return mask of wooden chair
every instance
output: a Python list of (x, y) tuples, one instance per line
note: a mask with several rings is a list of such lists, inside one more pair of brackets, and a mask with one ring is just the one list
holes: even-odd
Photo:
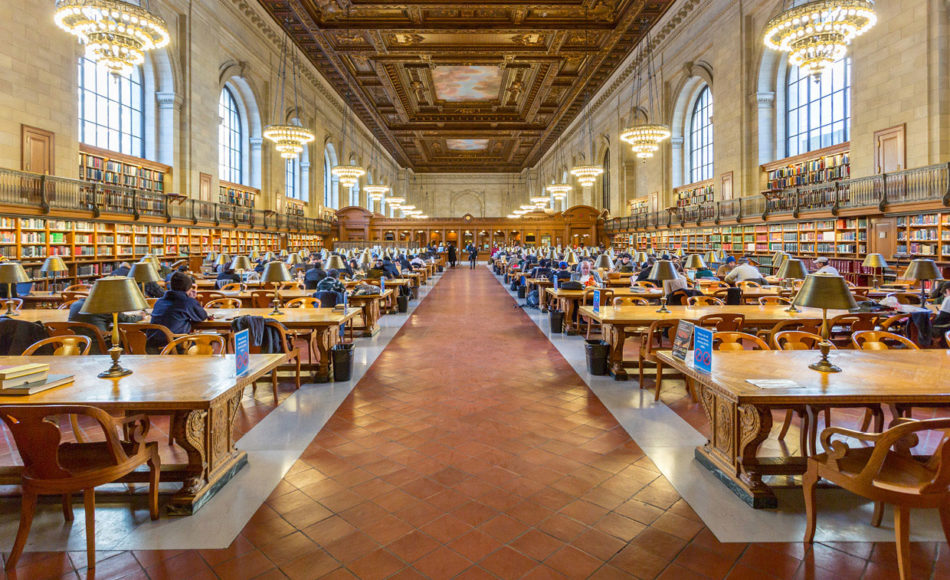
[(212, 300), (226, 297), (226, 295), (221, 292), (217, 291), (197, 291), (196, 294), (196, 299), (203, 305)]
[(321, 303), (319, 299), (311, 297), (299, 297), (288, 300), (282, 305), (287, 308), (321, 308)]
[(761, 286), (758, 282), (750, 281), (740, 281), (736, 283), (736, 286), (744, 291), (761, 288)]
[(23, 303), (23, 299), (19, 298), (0, 299), (0, 315), (7, 311), (8, 305), (11, 305), (14, 312), (18, 312), (21, 310)]
[(88, 292), (92, 289), (92, 285), (86, 284), (75, 284), (67, 287), (63, 289), (63, 292), (76, 292), (88, 294)]
[(648, 281), (635, 281), (632, 285), (633, 287), (637, 287), (649, 289), (658, 289), (658, 287), (655, 283)]
[[(816, 350), (822, 339), (820, 335), (810, 332), (795, 330), (785, 330), (774, 334), (772, 338), (774, 347), (779, 350)], [(832, 344), (832, 350), (837, 350)]]
[(251, 308), (267, 308), (272, 307), (275, 296), (275, 292), (270, 290), (253, 290), (250, 292), (251, 298)]
[(72, 302), (77, 300), (86, 298), (88, 295), (88, 291), (75, 291), (65, 290), (61, 292), (62, 300), (65, 302)]
[(99, 354), (106, 354), (108, 349), (105, 338), (101, 330), (93, 324), (81, 322), (68, 322), (50, 322), (44, 323), (51, 337), (64, 336), (71, 336), (77, 334), (87, 336), (96, 344)]
[(281, 282), (277, 285), (281, 291), (296, 290), (305, 290), (303, 282), (293, 281), (284, 281), (286, 282)]
[[(809, 457), (807, 461), (807, 470), (803, 477), (803, 489), (806, 511), (806, 531), (804, 537), (806, 543), (813, 543), (817, 523), (816, 486), (820, 479), (825, 479), (839, 487), (875, 502), (875, 508), (871, 523), (876, 527), (882, 522), (884, 503), (893, 504), (896, 548), (900, 578), (906, 580), (912, 578), (909, 541), (910, 509), (938, 509), (946, 541), (950, 542), (950, 451), (947, 432), (950, 427), (950, 419), (935, 419), (920, 421), (896, 419), (890, 428), (881, 433), (867, 433), (834, 427), (823, 430), (821, 440), (826, 452)], [(925, 460), (917, 459), (910, 453), (925, 431), (943, 431), (940, 441), (933, 454)], [(851, 448), (845, 441), (831, 439), (837, 435), (855, 439), (862, 443), (873, 443), (872, 447)]]
[(701, 317), (696, 321), (696, 325), (704, 327), (712, 327), (718, 332), (737, 332), (741, 331), (744, 321), (744, 314), (722, 313), (720, 314), (712, 314)]
[(719, 290), (724, 290), (729, 288), (728, 284), (724, 282), (715, 280), (704, 280), (697, 280), (696, 285), (699, 289), (705, 293), (714, 293)]
[[(215, 334), (193, 334), (179, 337), (168, 343), (160, 353), (162, 355), (205, 355), (224, 354), (226, 351), (226, 345), (223, 337)], [(217, 352), (214, 351), (217, 346)]]
[(770, 350), (769, 346), (761, 339), (757, 336), (741, 332), (713, 332), (713, 346), (714, 350), (726, 352), (748, 350), (745, 346), (747, 342), (752, 347), (751, 350)]
[(148, 297), (145, 299), (148, 307), (149, 308), (153, 308), (159, 299), (160, 298), (156, 298)]
[(56, 336), (40, 340), (30, 345), (23, 351), (22, 356), (30, 356), (35, 354), (39, 350), (45, 347), (49, 346), (53, 347), (53, 356), (63, 356), (88, 355), (91, 347), (92, 342), (90, 338), (86, 336), (76, 335), (70, 336)]
[(649, 305), (649, 301), (644, 298), (633, 296), (620, 296), (613, 299), (613, 307), (632, 306), (644, 306)]
[(883, 320), (884, 321), (878, 320), (878, 328), (890, 332), (894, 332), (899, 334), (901, 333), (896, 331), (907, 324), (906, 323), (910, 320), (910, 315), (905, 313), (899, 313), (891, 316)]
[[(642, 389), (644, 385), (644, 369), (646, 364), (653, 364), (656, 370), (655, 387), (655, 401), (659, 400), (663, 378), (663, 365), (656, 355), (658, 351), (670, 349), (674, 339), (679, 320), (655, 320), (651, 323), (640, 342), (639, 359), (639, 384)], [(668, 341), (668, 345), (663, 345), (664, 335)], [(669, 375), (670, 378), (678, 375)]]
[(247, 285), (242, 283), (233, 282), (227, 284), (218, 289), (222, 292), (247, 292)]
[(909, 292), (888, 293), (887, 298), (892, 297), (896, 298), (898, 303), (904, 305), (910, 305), (921, 306), (920, 294)]
[(840, 348), (850, 348), (851, 344), (851, 336), (856, 332), (864, 330), (873, 330), (879, 317), (876, 313), (851, 313), (836, 316), (829, 320), (828, 324), (830, 335), (830, 341)]
[[(0, 405), (0, 416), (12, 433), (24, 465), (22, 476), (22, 503), (19, 527), (13, 547), (5, 566), (7, 570), (14, 570), (27, 542), (39, 495), (61, 495), (64, 518), (70, 522), (73, 518), (71, 494), (82, 491), (84, 496), (86, 548), (89, 569), (95, 569), (95, 487), (117, 481), (146, 463), (149, 468), (149, 511), (152, 520), (158, 519), (158, 496), (160, 461), (157, 443), (144, 441), (149, 429), (148, 418), (140, 414), (115, 419), (100, 408), (85, 406), (35, 405)], [(62, 441), (62, 434), (57, 424), (48, 418), (59, 415), (88, 416), (98, 423), (105, 437), (103, 441), (76, 443)], [(119, 439), (119, 426), (124, 427), (129, 440)]]
[(128, 354), (139, 355), (149, 354), (147, 351), (148, 335), (148, 331), (153, 330), (163, 333), (166, 339), (166, 344), (174, 341), (176, 337), (168, 328), (163, 325), (143, 323), (119, 323), (119, 329), (123, 346)]
[(779, 296), (762, 296), (758, 298), (758, 305), (783, 305), (787, 306), (793, 303), (791, 299)]
[(867, 330), (854, 333), (851, 338), (852, 343), (855, 348), (862, 350), (887, 350), (896, 346), (902, 346), (907, 349), (916, 350), (920, 350), (917, 345), (905, 337), (891, 332)]
[(687, 298), (687, 306), (722, 306), (724, 305), (723, 301), (715, 297), (709, 296), (693, 296)]
[(223, 298), (218, 298), (209, 301), (202, 306), (206, 309), (238, 309), (242, 307), (242, 302), (240, 299), (232, 297), (227, 297)]
[(72, 305), (80, 300), (82, 298), (74, 298), (74, 299), (62, 301), (57, 307), (58, 310), (69, 310)]
[[(281, 352), (287, 354), (288, 360), (293, 360), (296, 364), (296, 389), (299, 390), (301, 383), (301, 364), (299, 350), (294, 346), (289, 334), (284, 326), (275, 320), (265, 319), (265, 327), (275, 329), (280, 335)], [(276, 368), (271, 375), (273, 393), (275, 406), (279, 403), (278, 394), (278, 372)], [(252, 344), (248, 347), (250, 353), (258, 354), (261, 353), (261, 347)]]
[[(584, 289), (582, 304), (586, 306), (592, 304), (594, 293), (599, 291), (600, 305), (602, 307), (608, 305), (611, 303), (614, 297), (614, 291), (610, 289), (606, 289), (602, 288), (598, 289), (590, 288)], [(590, 339), (591, 330), (595, 325), (599, 329), (601, 325), (586, 317), (582, 317), (587, 322), (586, 339)]]
[(944, 338), (945, 344), (949, 349), (950, 347), (950, 330), (949, 330), (944, 333)]
[(779, 332), (795, 330), (807, 332), (815, 334), (820, 334), (822, 319), (789, 319), (782, 320), (775, 324), (771, 329), (761, 330), (756, 335), (767, 342), (774, 351), (780, 349), (774, 342), (773, 337)]

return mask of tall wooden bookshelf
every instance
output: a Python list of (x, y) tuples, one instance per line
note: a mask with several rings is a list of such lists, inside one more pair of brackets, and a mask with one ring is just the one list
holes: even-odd
[(82, 180), (108, 185), (115, 185), (148, 191), (154, 193), (167, 193), (171, 179), (172, 167), (163, 164), (83, 144), (80, 144), (79, 163), (79, 175)]
[(256, 203), (256, 198), (259, 193), (258, 189), (233, 183), (223, 181), (219, 181), (219, 190), (218, 203), (248, 208), (254, 208)]
[(825, 183), (829, 184), (850, 177), (850, 142), (814, 151), (762, 165), (762, 192), (768, 195), (799, 187)]
[(674, 197), (677, 207), (688, 207), (714, 201), (715, 188), (713, 180), (708, 180), (691, 184), (674, 189)]

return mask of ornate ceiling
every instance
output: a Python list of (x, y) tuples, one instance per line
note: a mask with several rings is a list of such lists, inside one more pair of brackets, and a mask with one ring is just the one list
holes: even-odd
[(420, 172), (510, 172), (534, 165), (584, 107), (587, 95), (593, 95), (674, 0), (455, 0), (405, 0), (385, 3), (374, 0), (259, 0), (399, 162)]

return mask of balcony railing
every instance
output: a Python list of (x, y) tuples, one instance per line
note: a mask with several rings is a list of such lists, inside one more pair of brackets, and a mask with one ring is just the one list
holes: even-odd
[(98, 218), (104, 214), (130, 216), (134, 221), (144, 217), (188, 221), (198, 224), (253, 228), (271, 231), (282, 230), (329, 235), (337, 228), (335, 219), (291, 216), (254, 209), (202, 201), (171, 194), (161, 194), (117, 185), (97, 183), (54, 176), (42, 175), (0, 168), (0, 204), (34, 209), (46, 214), (53, 210), (88, 211), (91, 218)]
[(796, 218), (802, 212), (828, 211), (835, 215), (842, 209), (874, 208), (880, 212), (893, 205), (939, 201), (950, 207), (950, 164), (940, 164), (891, 173), (791, 188), (770, 196), (757, 195), (636, 215), (631, 217), (608, 220), (605, 225), (607, 233), (650, 229), (691, 224), (716, 223), (724, 221), (785, 216)]

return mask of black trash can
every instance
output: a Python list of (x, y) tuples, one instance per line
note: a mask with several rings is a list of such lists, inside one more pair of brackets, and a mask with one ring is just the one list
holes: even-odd
[(564, 311), (550, 310), (549, 312), (551, 331), (553, 333), (563, 333), (564, 315)]
[(438, 273), (442, 273), (444, 272), (444, 268), (442, 265), (438, 265), (437, 267), (437, 271)]
[(397, 297), (397, 307), (399, 313), (407, 313), (408, 307), (409, 297), (401, 295)]
[(334, 381), (341, 382), (350, 380), (352, 375), (354, 347), (353, 343), (341, 343), (334, 346), (331, 351), (331, 355), (333, 368), (333, 375)]
[(587, 364), (587, 370), (593, 375), (608, 375), (608, 360), (609, 346), (606, 341), (598, 340), (587, 340), (585, 344)]
[(524, 285), (519, 285), (517, 291), (517, 295), (519, 299), (524, 299), (526, 296), (526, 286)]

